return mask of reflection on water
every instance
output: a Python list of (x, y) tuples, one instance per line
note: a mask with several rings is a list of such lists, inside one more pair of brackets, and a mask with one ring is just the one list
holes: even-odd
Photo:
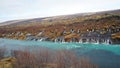
[(79, 56), (84, 56), (90, 58), (90, 62), (91, 61), (96, 64), (98, 64), (100, 68), (120, 68), (120, 45), (116, 45), (102, 44), (92, 44), (86, 43), (88, 44), (74, 43), (60, 43), (54, 42), (56, 43), (50, 42), (44, 42), (28, 41), (13, 40), (7, 39), (0, 39), (0, 46), (5, 46), (7, 48), (11, 50), (12, 49), (22, 49), (26, 46), (33, 47), (35, 48), (36, 46), (36, 48), (40, 46), (45, 47), (52, 49), (67, 49), (75, 51)]

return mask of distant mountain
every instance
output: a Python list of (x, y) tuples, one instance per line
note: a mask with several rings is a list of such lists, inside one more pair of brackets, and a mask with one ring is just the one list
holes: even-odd
[(64, 20), (71, 19), (79, 17), (83, 17), (88, 15), (92, 15), (94, 13), (81, 13), (79, 14), (67, 15), (55, 16), (51, 17), (39, 18), (28, 19), (20, 20), (16, 20), (8, 21), (0, 23), (0, 26), (11, 25), (21, 25), (19, 24), (23, 25), (21, 24), (27, 24), (36, 23), (40, 24), (40, 23), (44, 24), (44, 22), (48, 22), (48, 24), (53, 21), (60, 20)]

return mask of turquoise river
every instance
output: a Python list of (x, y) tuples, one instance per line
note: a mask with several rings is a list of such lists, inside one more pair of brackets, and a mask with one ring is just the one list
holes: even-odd
[(19, 49), (25, 46), (32, 46), (30, 47), (40, 46), (52, 49), (58, 49), (56, 50), (61, 49), (66, 49), (75, 51), (79, 56), (86, 56), (94, 63), (99, 65), (99, 68), (120, 68), (120, 45), (116, 45), (102, 44), (93, 44), (85, 43), (87, 44), (77, 43), (72, 43), (74, 42), (68, 43), (67, 42), (65, 43), (49, 42), (45, 42), (31, 41), (23, 41), (19, 40), (3, 39), (1, 37), (0, 42), (0, 47), (5, 47), (11, 50), (14, 49)]

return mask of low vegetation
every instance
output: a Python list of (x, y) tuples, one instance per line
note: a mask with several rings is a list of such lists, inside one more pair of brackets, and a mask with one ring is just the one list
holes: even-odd
[[(69, 50), (52, 50), (45, 48), (33, 49), (32, 51), (27, 48), (28, 49), (22, 50), (12, 50), (11, 53), (11, 57), (12, 57), (14, 58), (9, 58), (5, 59), (4, 62), (9, 63), (9, 65), (11, 61), (11, 65), (9, 66), (12, 66), (7, 68), (97, 68), (97, 65), (93, 64), (89, 61), (90, 60), (85, 58), (79, 57), (73, 52)], [(1, 59), (3, 59), (6, 57), (3, 57), (5, 53), (3, 53), (5, 52), (1, 53), (0, 54)], [(5, 65), (3, 62), (3, 60), (1, 61), (0, 62), (1, 63), (0, 66), (2, 66), (2, 64)], [(6, 49), (0, 49), (0, 52), (3, 50), (4, 52), (5, 50)], [(15, 63), (12, 62), (14, 61)]]
[(4, 59), (5, 52), (6, 54), (6, 50), (3, 46), (1, 49), (0, 47), (0, 61), (3, 57)]

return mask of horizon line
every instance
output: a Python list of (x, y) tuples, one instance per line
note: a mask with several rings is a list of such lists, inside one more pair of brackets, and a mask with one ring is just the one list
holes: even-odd
[(11, 21), (24, 20), (34, 19), (41, 18), (47, 18), (52, 17), (63, 16), (67, 16), (76, 14), (80, 14), (93, 13), (98, 13), (102, 12), (115, 11), (120, 10), (120, 8), (118, 9), (112, 9), (104, 10), (98, 11), (100, 10), (96, 11), (91, 11), (78, 13), (74, 13), (64, 14), (62, 15), (60, 14), (47, 16), (36, 17), (24, 18), (12, 19), (7, 20), (5, 21), (1, 21), (0, 23), (8, 22)]

